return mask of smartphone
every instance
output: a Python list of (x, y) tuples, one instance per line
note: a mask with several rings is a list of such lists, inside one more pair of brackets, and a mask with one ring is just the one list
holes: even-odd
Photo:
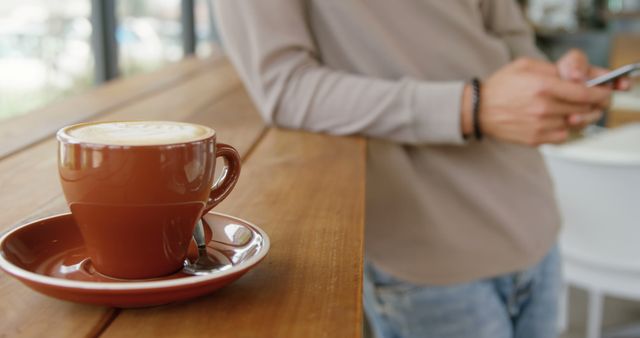
[(586, 84), (588, 87), (592, 87), (601, 85), (609, 83), (619, 78), (627, 75), (631, 76), (635, 75), (634, 72), (640, 71), (640, 63), (635, 63), (633, 64), (629, 64), (616, 69), (610, 72), (587, 81)]

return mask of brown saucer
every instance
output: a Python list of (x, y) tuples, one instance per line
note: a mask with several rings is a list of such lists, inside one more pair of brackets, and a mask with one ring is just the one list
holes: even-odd
[[(80, 233), (70, 213), (50, 217), (34, 221), (11, 230), (0, 238), (0, 268), (34, 290), (59, 299), (117, 307), (140, 307), (157, 305), (186, 300), (206, 294), (233, 282), (260, 262), (268, 252), (270, 244), (267, 234), (256, 226), (246, 221), (220, 213), (211, 212), (203, 217), (209, 255), (223, 264), (219, 271), (203, 276), (187, 275), (180, 271), (161, 278), (142, 280), (121, 280), (102, 275), (93, 269)], [(191, 246), (188, 259), (194, 260), (196, 255), (195, 245)]]

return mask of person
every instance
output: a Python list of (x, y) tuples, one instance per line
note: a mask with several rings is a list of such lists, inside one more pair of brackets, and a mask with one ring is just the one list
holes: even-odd
[(586, 87), (583, 81), (604, 71), (590, 65), (582, 51), (571, 51), (555, 64), (549, 63), (535, 47), (531, 31), (514, 0), (467, 0), (445, 1), (405, 0), (217, 0), (216, 19), (225, 49), (267, 124), (337, 135), (359, 134), (368, 137), (364, 291), (365, 311), (374, 334), (381, 337), (519, 337), (555, 337), (560, 268), (556, 239), (560, 220), (547, 170), (536, 145), (566, 141), (572, 129), (578, 130), (600, 118), (610, 101), (611, 87)]

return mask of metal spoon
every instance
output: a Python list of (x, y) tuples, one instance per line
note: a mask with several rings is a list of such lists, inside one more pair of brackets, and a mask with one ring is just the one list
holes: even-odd
[(190, 263), (189, 260), (185, 260), (185, 265), (183, 271), (188, 274), (195, 275), (205, 275), (219, 270), (224, 265), (212, 259), (207, 252), (205, 236), (203, 224), (201, 219), (199, 219), (194, 229), (193, 236), (196, 242), (198, 250), (198, 257), (194, 263)]

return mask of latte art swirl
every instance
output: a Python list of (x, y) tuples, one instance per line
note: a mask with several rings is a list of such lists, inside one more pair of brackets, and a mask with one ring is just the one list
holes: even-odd
[(130, 121), (126, 122), (105, 122), (79, 125), (63, 130), (67, 135), (81, 142), (111, 145), (128, 145), (132, 146), (147, 145), (161, 145), (190, 142), (209, 137), (213, 135), (214, 131), (208, 127), (187, 123), (167, 121)]

